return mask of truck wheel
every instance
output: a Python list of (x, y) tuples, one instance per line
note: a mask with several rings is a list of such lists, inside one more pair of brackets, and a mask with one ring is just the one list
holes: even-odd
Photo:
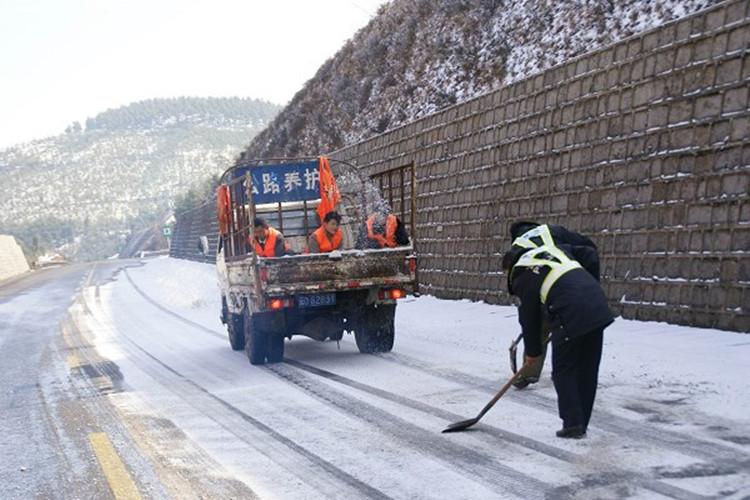
[(235, 314), (229, 314), (229, 322), (227, 323), (228, 335), (231, 346), (233, 350), (238, 351), (245, 348), (245, 336), (243, 316)]
[(243, 315), (229, 313), (224, 299), (222, 304), (223, 310), (223, 317), (226, 321), (229, 341), (233, 350), (238, 351), (245, 348), (245, 336)]
[(245, 306), (244, 313), (244, 325), (245, 347), (249, 360), (252, 365), (261, 365), (265, 363), (268, 350), (268, 337), (265, 332), (258, 328), (254, 328), (252, 318), (249, 312), (249, 308)]
[(285, 337), (278, 333), (269, 335), (268, 342), (268, 348), (267, 361), (270, 363), (275, 363), (283, 361)]
[(360, 353), (388, 352), (393, 348), (395, 328), (394, 330), (395, 305), (382, 305), (376, 308), (374, 307), (368, 307), (364, 313), (359, 330), (355, 330), (355, 339)]

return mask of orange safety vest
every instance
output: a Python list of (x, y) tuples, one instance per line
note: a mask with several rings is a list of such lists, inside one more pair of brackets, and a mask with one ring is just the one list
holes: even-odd
[[(277, 237), (282, 234), (280, 232), (269, 226), (267, 229), (268, 234), (265, 243), (265, 247), (261, 247), (260, 243), (251, 234), (250, 238), (253, 238), (255, 253), (260, 257), (276, 257), (275, 253), (275, 249)], [(284, 243), (284, 248), (288, 251), (290, 247), (286, 241)]]
[(324, 227), (322, 226), (313, 233), (317, 241), (321, 253), (331, 252), (336, 249), (341, 245), (342, 239), (342, 232), (340, 228), (334, 233), (332, 242), (328, 237)]
[(373, 233), (373, 225), (375, 218), (374, 214), (368, 218), (366, 223), (367, 227), (367, 234), (368, 238), (378, 241), (381, 248), (386, 247), (393, 248), (397, 246), (395, 238), (395, 234), (397, 226), (397, 219), (395, 215), (389, 214), (386, 219), (385, 233), (385, 237), (382, 235)]

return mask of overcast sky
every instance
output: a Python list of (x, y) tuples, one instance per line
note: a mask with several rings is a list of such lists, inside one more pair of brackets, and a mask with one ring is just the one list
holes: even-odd
[(71, 122), (84, 120), (103, 111), (146, 99), (181, 96), (262, 98), (280, 104), (288, 102), (321, 65), (376, 14), (378, 7), (387, 0), (115, 0), (0, 0), (0, 148), (61, 133)]

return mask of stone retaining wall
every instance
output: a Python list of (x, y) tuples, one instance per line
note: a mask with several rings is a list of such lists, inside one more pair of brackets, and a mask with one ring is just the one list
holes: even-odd
[(599, 245), (602, 261), (603, 285), (613, 307), (625, 317), (750, 332), (750, 205), (749, 201), (750, 121), (748, 110), (750, 23), (747, 0), (734, 0), (636, 36), (337, 152), (335, 156), (354, 161), (371, 174), (415, 160), (418, 167), (418, 234), (423, 290), (438, 297), (482, 300), (492, 303), (509, 303), (500, 269), (501, 254), (509, 247), (508, 228), (514, 220), (527, 219), (560, 224), (587, 234)]

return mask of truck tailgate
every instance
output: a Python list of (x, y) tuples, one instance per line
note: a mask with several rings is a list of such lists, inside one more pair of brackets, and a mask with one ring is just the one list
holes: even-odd
[(262, 287), (265, 294), (289, 294), (314, 290), (332, 290), (346, 288), (363, 288), (375, 285), (398, 285), (405, 286), (414, 283), (414, 277), (410, 271), (408, 258), (413, 257), (411, 248), (405, 248), (358, 251), (354, 250), (328, 254), (313, 254), (260, 260)]

